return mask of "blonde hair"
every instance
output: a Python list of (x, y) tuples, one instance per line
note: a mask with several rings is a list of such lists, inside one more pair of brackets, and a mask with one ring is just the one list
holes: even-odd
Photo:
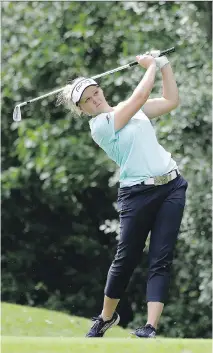
[(73, 89), (77, 82), (82, 80), (85, 77), (80, 77), (71, 81), (64, 87), (63, 91), (60, 92), (57, 97), (56, 106), (63, 105), (69, 110), (78, 116), (82, 116), (82, 112), (80, 108), (72, 101), (71, 97)]

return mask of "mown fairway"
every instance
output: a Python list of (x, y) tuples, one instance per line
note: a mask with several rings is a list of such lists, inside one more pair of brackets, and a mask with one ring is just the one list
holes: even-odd
[(166, 339), (162, 338), (153, 340), (120, 338), (88, 339), (83, 338), (51, 337), (7, 337), (9, 336), (3, 338), (2, 343), (2, 353), (73, 353), (80, 353), (84, 352), (89, 353), (112, 353), (116, 352), (121, 353), (151, 353), (155, 352), (160, 353), (211, 353), (211, 340), (201, 340), (179, 339)]
[(159, 337), (156, 339), (141, 339), (133, 338), (130, 334), (130, 330), (125, 330), (119, 327), (113, 329), (108, 331), (105, 338), (101, 339), (85, 339), (84, 336), (90, 325), (90, 320), (53, 311), (10, 304), (2, 303), (2, 353), (84, 353), (82, 352), (91, 353), (150, 353), (211, 353), (212, 340), (192, 339), (170, 339)]

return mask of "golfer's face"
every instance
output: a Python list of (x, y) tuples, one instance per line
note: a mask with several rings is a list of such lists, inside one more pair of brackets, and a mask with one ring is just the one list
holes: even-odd
[(103, 109), (103, 107), (106, 103), (105, 96), (104, 98), (103, 92), (101, 88), (96, 86), (91, 86), (87, 88), (86, 88), (79, 103), (80, 108), (86, 113), (88, 113), (90, 115), (95, 115), (101, 113)]

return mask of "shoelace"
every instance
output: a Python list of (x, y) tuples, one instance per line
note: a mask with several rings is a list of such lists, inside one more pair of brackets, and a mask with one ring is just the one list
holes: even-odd
[(97, 320), (102, 321), (102, 319), (99, 315), (98, 317), (91, 317), (93, 318), (90, 320), (95, 321)]
[(152, 332), (154, 330), (155, 331), (154, 327), (151, 326), (153, 325), (148, 324), (145, 326), (143, 326), (136, 329), (136, 331), (149, 329), (150, 330), (151, 328)]
[(94, 328), (97, 332), (99, 328), (99, 326), (102, 326), (104, 322), (102, 318), (99, 316), (97, 317), (92, 317), (92, 321), (96, 321), (95, 322), (91, 329), (94, 330)]

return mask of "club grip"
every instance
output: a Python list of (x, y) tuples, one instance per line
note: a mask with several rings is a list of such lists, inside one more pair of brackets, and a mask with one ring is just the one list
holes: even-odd
[[(174, 52), (175, 51), (175, 47), (171, 47), (171, 48), (161, 51), (159, 57), (162, 56), (170, 54)], [(137, 65), (139, 64), (137, 63), (139, 62), (135, 61), (131, 63), (130, 62), (129, 67), (131, 67)]]
[(159, 56), (162, 56), (173, 53), (174, 51), (175, 53), (175, 47), (174, 47), (161, 51)]

